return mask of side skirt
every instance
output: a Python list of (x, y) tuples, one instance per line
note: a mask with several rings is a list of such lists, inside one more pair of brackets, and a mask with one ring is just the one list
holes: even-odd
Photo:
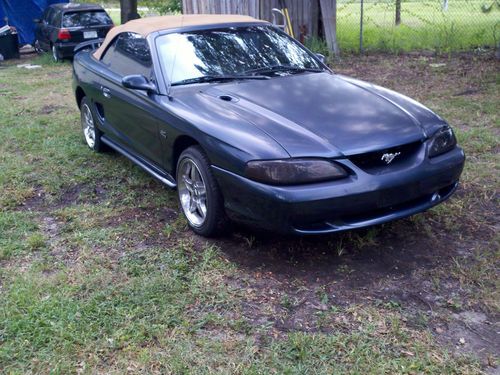
[(140, 158), (134, 155), (123, 147), (119, 145), (104, 135), (101, 137), (101, 141), (124, 156), (142, 168), (147, 172), (164, 184), (172, 188), (176, 188), (177, 185), (173, 177), (169, 174), (165, 172), (160, 171), (152, 166), (148, 163)]

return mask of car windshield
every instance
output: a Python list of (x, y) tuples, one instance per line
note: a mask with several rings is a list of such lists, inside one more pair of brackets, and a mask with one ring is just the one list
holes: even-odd
[(204, 30), (167, 34), (157, 38), (157, 48), (163, 70), (173, 85), (177, 84), (207, 81), (202, 77), (233, 76), (244, 76), (270, 74), (295, 74), (310, 71), (322, 71), (323, 67), (310, 53), (294, 40), (284, 33), (272, 27), (264, 26), (250, 26), (244, 27)]
[(62, 27), (71, 28), (69, 27), (88, 26), (111, 25), (112, 21), (105, 11), (80, 11), (78, 12), (69, 12), (64, 14), (62, 22)]

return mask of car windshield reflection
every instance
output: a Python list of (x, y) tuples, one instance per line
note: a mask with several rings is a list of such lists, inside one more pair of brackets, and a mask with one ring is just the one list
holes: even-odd
[(286, 34), (271, 27), (263, 26), (247, 26), (230, 28), (194, 31), (163, 35), (157, 39), (157, 47), (163, 70), (173, 85), (179, 85), (185, 82), (207, 81), (199, 78), (205, 77), (224, 76), (274, 75), (293, 74), (308, 72), (320, 72), (324, 69), (314, 56)]

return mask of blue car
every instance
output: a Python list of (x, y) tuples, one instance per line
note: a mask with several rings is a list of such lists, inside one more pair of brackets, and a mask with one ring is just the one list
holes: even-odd
[(100, 47), (94, 50), (89, 44), (78, 47), (73, 64), (73, 88), (80, 111), (84, 139), (91, 149), (98, 152), (108, 148), (118, 151), (168, 186), (177, 189), (181, 208), (192, 230), (203, 237), (222, 233), (231, 220), (282, 233), (319, 234), (343, 231), (382, 223), (419, 213), (448, 199), (456, 190), (465, 160), (463, 151), (458, 145), (453, 131), (446, 121), (419, 103), (396, 92), (333, 72), (324, 64), (323, 59), (269, 23), (244, 16), (193, 15), (156, 17), (131, 21), (110, 31)]

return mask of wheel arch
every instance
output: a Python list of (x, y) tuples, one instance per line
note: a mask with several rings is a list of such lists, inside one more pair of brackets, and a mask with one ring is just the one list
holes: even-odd
[(79, 86), (78, 86), (75, 91), (75, 96), (78, 107), (79, 109), (81, 106), (82, 99), (86, 96), (86, 95), (83, 89)]
[(199, 146), (201, 147), (199, 142), (191, 136), (185, 135), (181, 135), (175, 139), (172, 150), (171, 166), (172, 174), (175, 178), (177, 171), (177, 165), (179, 158), (183, 151), (192, 146)]

